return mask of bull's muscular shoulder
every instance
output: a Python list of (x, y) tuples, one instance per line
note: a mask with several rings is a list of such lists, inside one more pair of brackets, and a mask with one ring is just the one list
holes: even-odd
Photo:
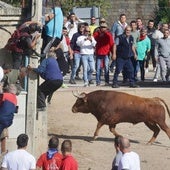
[(94, 91), (90, 93), (89, 92), (87, 99), (88, 97), (89, 104), (91, 104), (94, 108), (95, 106), (95, 110), (101, 112), (102, 112), (104, 108), (105, 109), (109, 107), (110, 105), (113, 108), (120, 104), (121, 102), (124, 103), (124, 99), (126, 101), (129, 96), (130, 99), (130, 95), (129, 95), (125, 93), (113, 91), (105, 90), (96, 90), (98, 91)]

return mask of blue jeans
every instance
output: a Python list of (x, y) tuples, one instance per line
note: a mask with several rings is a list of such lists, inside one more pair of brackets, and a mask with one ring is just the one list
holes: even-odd
[(76, 73), (77, 70), (80, 64), (81, 58), (81, 54), (79, 53), (74, 53), (74, 61), (73, 68), (71, 74), (71, 78), (69, 79), (75, 79)]
[(145, 60), (138, 60), (140, 69), (141, 79), (143, 82), (145, 79), (145, 72), (144, 68), (145, 64)]
[(113, 79), (113, 84), (117, 84), (118, 80), (118, 76), (123, 69), (125, 69), (127, 73), (127, 78), (129, 78), (130, 84), (133, 84), (134, 82), (134, 71), (132, 63), (130, 59), (129, 57), (129, 59), (125, 59), (118, 57), (116, 60), (116, 68)]
[(103, 62), (104, 66), (103, 64), (104, 70), (104, 75), (106, 84), (107, 83), (109, 83), (109, 59), (108, 55), (100, 55), (96, 56), (96, 84), (100, 84), (101, 80), (101, 65)]
[(82, 57), (83, 73), (83, 78), (85, 83), (88, 83), (92, 78), (91, 79), (92, 74), (95, 70), (95, 64), (93, 54), (89, 55), (83, 54)]

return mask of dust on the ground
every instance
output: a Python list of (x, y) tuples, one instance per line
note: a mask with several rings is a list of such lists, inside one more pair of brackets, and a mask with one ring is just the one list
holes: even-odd
[[(113, 158), (115, 156), (114, 141), (114, 136), (110, 132), (108, 126), (103, 126), (100, 131), (98, 140), (92, 142), (91, 140), (97, 124), (96, 118), (91, 114), (76, 113), (72, 113), (71, 109), (76, 99), (72, 94), (72, 90), (76, 90), (78, 88), (70, 88), (66, 89), (61, 89), (54, 94), (51, 105), (48, 106), (48, 134), (57, 134), (59, 138), (60, 142), (60, 147), (63, 139), (71, 139), (73, 146), (73, 156), (77, 159), (79, 166), (79, 170), (110, 170)], [(170, 141), (168, 137), (162, 130), (158, 136), (156, 142), (152, 145), (145, 145), (149, 140), (153, 134), (151, 130), (150, 130), (142, 123), (134, 125), (127, 123), (122, 123), (117, 125), (116, 130), (121, 134), (129, 138), (131, 142), (131, 149), (139, 154), (141, 163), (141, 170), (162, 170), (169, 169), (170, 165)], [(167, 103), (170, 107), (170, 97), (169, 88), (141, 88), (135, 89), (123, 88), (117, 89), (132, 94), (147, 97), (162, 97)], [(90, 87), (88, 88), (79, 88), (79, 91), (89, 92), (100, 89), (114, 90), (109, 87)], [(170, 119), (168, 115), (166, 115), (167, 123), (170, 127)]]

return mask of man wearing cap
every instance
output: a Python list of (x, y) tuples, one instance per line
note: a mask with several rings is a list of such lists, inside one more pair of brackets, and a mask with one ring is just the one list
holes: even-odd
[(104, 18), (100, 18), (99, 21), (99, 26), (94, 29), (93, 33), (100, 30), (100, 25), (107, 22), (106, 21)]
[(98, 87), (101, 83), (101, 68), (103, 67), (104, 69), (105, 85), (109, 85), (109, 57), (110, 51), (111, 53), (113, 48), (114, 42), (111, 34), (108, 30), (108, 27), (106, 23), (101, 23), (100, 25), (100, 29), (93, 34), (94, 37), (97, 43), (96, 46), (95, 55), (96, 53), (96, 84)]

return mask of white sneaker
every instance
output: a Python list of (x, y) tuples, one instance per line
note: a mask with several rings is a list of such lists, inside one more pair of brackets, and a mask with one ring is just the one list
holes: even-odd
[(88, 87), (89, 85), (87, 81), (85, 84), (84, 82), (84, 87)]
[(153, 82), (157, 82), (158, 81), (156, 77), (155, 79), (154, 77)]
[(148, 73), (149, 72), (148, 68), (145, 68), (145, 73)]

